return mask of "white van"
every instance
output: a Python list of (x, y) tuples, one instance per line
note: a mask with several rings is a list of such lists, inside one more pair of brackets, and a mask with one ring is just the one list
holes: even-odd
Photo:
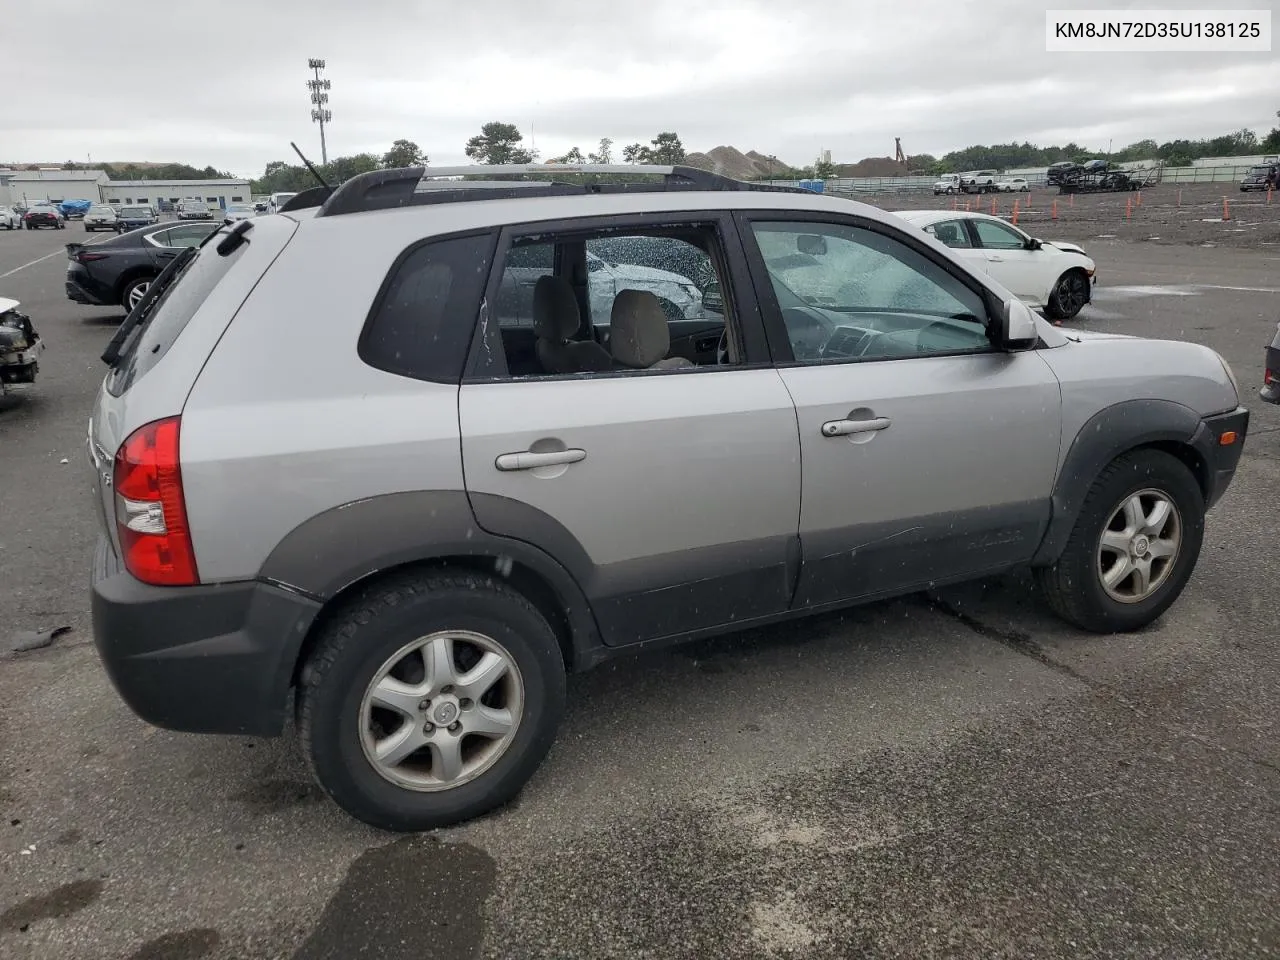
[(272, 194), (269, 200), (269, 204), (270, 212), (275, 213), (289, 200), (296, 196), (297, 192), (278, 192)]

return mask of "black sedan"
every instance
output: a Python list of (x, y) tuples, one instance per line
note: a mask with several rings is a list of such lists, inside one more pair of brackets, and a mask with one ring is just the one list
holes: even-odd
[(123, 206), (117, 212), (116, 228), (120, 233), (141, 227), (153, 225), (159, 223), (159, 217), (151, 206)]
[(65, 229), (65, 219), (59, 211), (51, 204), (37, 204), (31, 205), (23, 215), (23, 224), (25, 229), (32, 230), (47, 226), (59, 229)]
[(1269, 403), (1280, 404), (1280, 324), (1278, 324), (1276, 333), (1271, 343), (1266, 349), (1264, 365), (1264, 385), (1260, 393), (1260, 398)]
[(66, 295), (71, 301), (93, 305), (118, 305), (130, 310), (143, 298), (150, 284), (166, 265), (185, 248), (197, 245), (221, 225), (207, 221), (195, 223), (164, 222), (125, 233), (104, 242), (91, 244), (69, 243), (66, 247), (69, 262), (65, 282)]

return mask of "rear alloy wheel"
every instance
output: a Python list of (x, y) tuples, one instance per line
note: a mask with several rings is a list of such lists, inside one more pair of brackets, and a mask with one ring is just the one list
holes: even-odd
[(148, 277), (133, 280), (126, 287), (122, 296), (122, 304), (128, 311), (132, 311), (144, 297), (149, 289), (152, 279)]
[(1200, 485), (1186, 465), (1170, 454), (1145, 448), (1119, 457), (1106, 468), (1090, 488), (1062, 555), (1053, 567), (1035, 571), (1051, 607), (1063, 618), (1087, 630), (1104, 633), (1136, 630), (1155, 620), (1179, 597), (1193, 570), (1202, 545), (1205, 505)]
[(328, 623), (303, 671), (298, 698), (298, 727), (306, 757), (321, 787), (350, 814), (373, 826), (393, 831), (418, 831), (449, 825), (484, 814), (510, 801), (533, 774), (551, 746), (564, 706), (567, 679), (557, 638), (542, 614), (522, 595), (495, 578), (472, 572), (407, 573), (372, 589)]
[(1047, 305), (1047, 312), (1051, 319), (1060, 320), (1068, 320), (1077, 316), (1089, 300), (1089, 279), (1082, 269), (1071, 269), (1061, 276), (1050, 294)]

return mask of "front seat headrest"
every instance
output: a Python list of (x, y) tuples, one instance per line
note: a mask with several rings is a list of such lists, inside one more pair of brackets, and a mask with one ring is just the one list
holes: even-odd
[(572, 286), (565, 278), (552, 275), (544, 275), (537, 280), (533, 293), (532, 315), (535, 336), (557, 342), (565, 341), (578, 331), (580, 324), (580, 311)]
[(651, 292), (625, 288), (617, 294), (613, 302), (611, 314), (610, 347), (613, 358), (622, 365), (638, 369), (645, 369), (665, 358), (670, 347), (670, 337), (667, 319), (658, 297)]

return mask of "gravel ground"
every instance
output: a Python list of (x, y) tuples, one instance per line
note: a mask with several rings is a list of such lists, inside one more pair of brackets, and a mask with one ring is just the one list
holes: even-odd
[[(956, 198), (926, 194), (874, 195), (856, 198), (888, 210), (913, 209), (950, 209), (953, 199), (961, 210), (967, 202), (989, 214), (993, 198), (998, 216), (1011, 217), (1015, 200), (1019, 203), (1019, 225), (1034, 235), (1084, 242), (1096, 238), (1114, 238), (1130, 242), (1280, 249), (1280, 194), (1267, 203), (1267, 194), (1258, 192), (1241, 193), (1235, 183), (1161, 184), (1136, 194), (1122, 193), (1079, 195), (1072, 198), (1059, 196), (1056, 189), (1040, 189), (1028, 194), (996, 194)], [(1229, 220), (1223, 220), (1223, 198), (1227, 198)], [(1053, 203), (1057, 200), (1057, 219), (1053, 219)]]

